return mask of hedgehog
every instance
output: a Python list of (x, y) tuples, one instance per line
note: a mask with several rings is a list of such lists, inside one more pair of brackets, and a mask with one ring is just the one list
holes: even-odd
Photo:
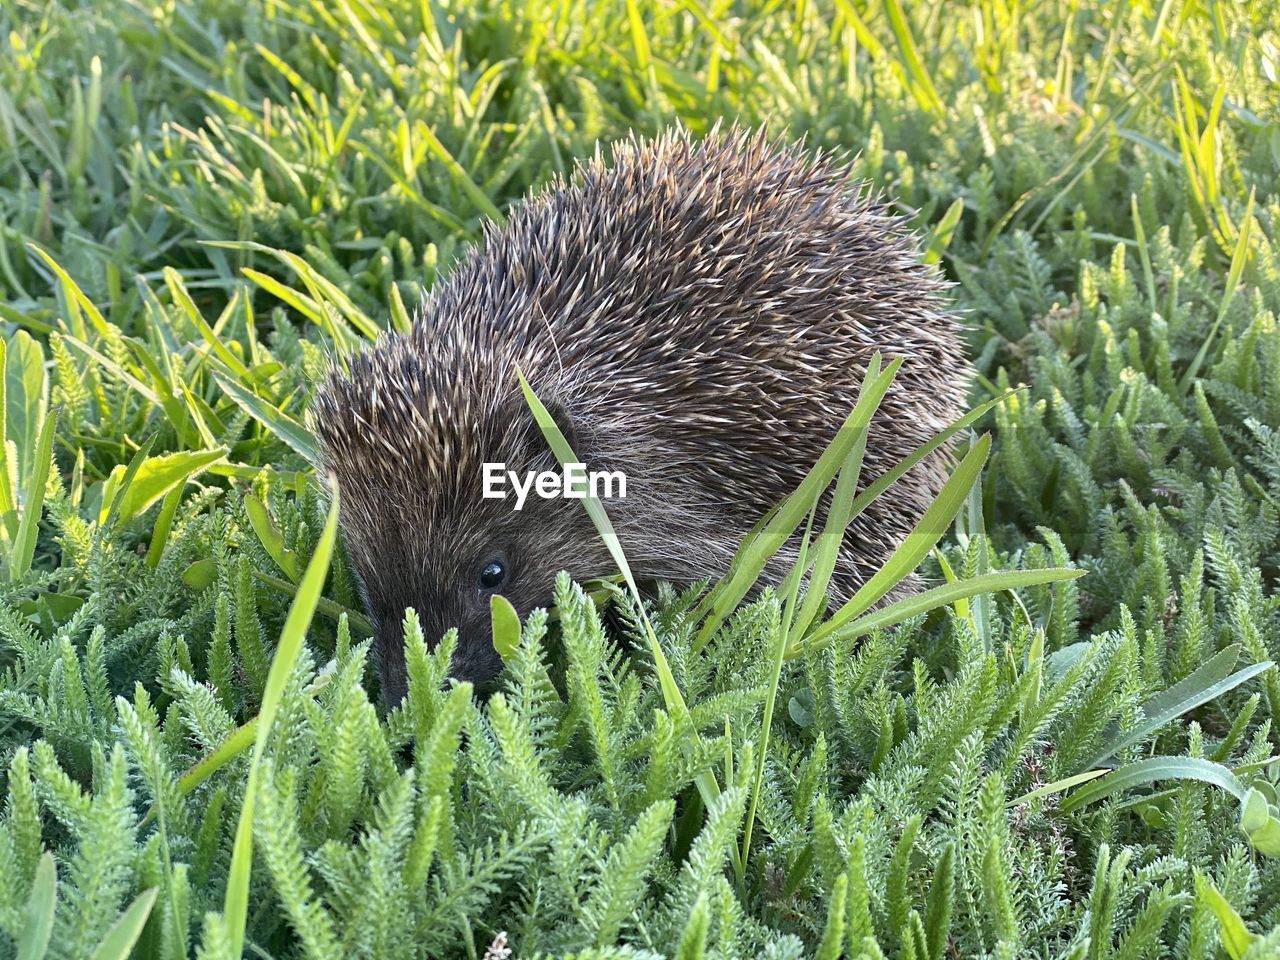
[[(483, 497), (485, 463), (522, 473), (559, 467), (519, 388), (520, 369), (585, 466), (623, 473), (627, 496), (603, 502), (633, 573), (647, 583), (695, 584), (724, 574), (744, 536), (765, 513), (795, 489), (849, 414), (871, 356), (904, 361), (869, 429), (861, 478), (863, 488), (961, 415), (970, 376), (959, 328), (938, 269), (925, 263), (909, 223), (865, 183), (854, 180), (848, 153), (825, 153), (736, 127), (697, 138), (682, 127), (647, 140), (632, 134), (517, 206), (426, 295), (409, 331), (384, 336), (367, 351), (331, 369), (311, 407), (324, 470), (338, 486), (342, 532), (375, 632), (374, 646), (384, 698), (392, 707), (406, 694), (403, 611), (413, 607), (429, 640), (459, 629), (450, 674), (484, 688), (503, 667), (490, 635), (490, 598), (501, 593), (522, 616), (551, 601), (555, 577), (563, 570), (580, 582), (616, 572), (616, 565), (580, 501), (530, 496), (517, 511), (511, 498)], [(830, 590), (840, 600), (866, 581), (914, 525), (947, 478), (949, 455), (944, 447), (911, 469), (848, 526)], [(762, 583), (779, 582), (795, 552), (791, 544), (766, 569)]]

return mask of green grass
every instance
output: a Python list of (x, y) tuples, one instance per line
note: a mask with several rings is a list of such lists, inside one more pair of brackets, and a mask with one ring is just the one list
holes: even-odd
[[(0, 515), (0, 957), (161, 957), (482, 957), (502, 931), (516, 956), (1259, 957), (1280, 954), (1280, 593), (1280, 41), (1276, 3), (753, 2), (202, 2), (0, 3), (0, 326), (4, 328)], [(989, 435), (934, 516), (953, 525), (921, 565), (931, 591), (895, 613), (821, 611), (788, 590), (747, 600), (748, 575), (703, 597), (665, 591), (644, 610), (620, 593), (612, 626), (574, 584), (558, 584), (554, 625), (541, 612), (502, 636), (508, 672), (493, 699), (442, 688), (451, 643), (406, 629), (411, 692), (402, 708), (381, 717), (359, 599), (340, 545), (329, 555), (330, 503), (313, 478), (306, 406), (328, 356), (407, 323), (420, 292), (515, 201), (606, 139), (682, 121), (698, 134), (722, 117), (805, 135), (813, 148), (856, 148), (858, 172), (894, 196), (954, 283), (978, 373), (971, 405), (994, 403), (973, 425)], [(861, 464), (856, 441), (831, 454), (822, 476)], [(781, 512), (794, 530), (808, 507), (798, 497)], [(740, 571), (759, 563), (760, 542), (745, 548)], [(921, 559), (902, 553), (885, 580)]]

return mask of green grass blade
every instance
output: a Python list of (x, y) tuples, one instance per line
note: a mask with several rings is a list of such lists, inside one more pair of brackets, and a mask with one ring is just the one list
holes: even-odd
[[(668, 711), (681, 722), (687, 722), (688, 709), (665, 655), (646, 614), (640, 592), (613, 526), (600, 500), (588, 493), (581, 500), (632, 594), (640, 616)], [(555, 420), (529, 384), (521, 370), (517, 368), (517, 375), (524, 397), (553, 453), (562, 465), (580, 462)], [(709, 805), (719, 794), (718, 784), (710, 773), (702, 773), (696, 780), (704, 802)]]
[(224, 915), (233, 956), (239, 956), (243, 949), (248, 904), (252, 851), (253, 814), (261, 760), (276, 712), (280, 705), (289, 676), (298, 658), (327, 577), (336, 539), (339, 504), (339, 495), (335, 488), (324, 529), (285, 621), (268, 675), (258, 716), (247, 784), (235, 837), (224, 903)]
[[(864, 423), (859, 423), (859, 434), (838, 476), (827, 520), (820, 538), (816, 555), (804, 602), (794, 621), (789, 623), (787, 645), (793, 644), (806, 632), (821, 604), (838, 560), (839, 552), (850, 517), (853, 498), (856, 492), (866, 448), (868, 432)], [(796, 581), (786, 593), (790, 596), (798, 587), (807, 563), (798, 563), (792, 575)], [(808, 557), (807, 545), (801, 556)]]
[(787, 652), (789, 657), (817, 650), (838, 639), (850, 639), (906, 621), (962, 599), (1020, 588), (1070, 580), (1084, 575), (1087, 571), (1067, 568), (1051, 568), (1036, 570), (997, 572), (941, 585), (896, 601), (828, 632), (826, 627)]
[(147, 551), (147, 565), (154, 570), (159, 564), (172, 529), (173, 520), (182, 498), (183, 486), (175, 486), (165, 496), (151, 536)]
[[(694, 642), (695, 651), (703, 649), (731, 611), (736, 608), (754, 585), (770, 559), (778, 552), (803, 521), (815, 500), (834, 478), (860, 436), (859, 422), (869, 422), (871, 414), (880, 404), (901, 365), (901, 359), (894, 360), (881, 372), (880, 355), (876, 354), (870, 361), (854, 409), (796, 490), (788, 496), (748, 549), (744, 550), (737, 563), (725, 576), (726, 586), (716, 595)], [(850, 507), (850, 516), (856, 515)]]
[(1242, 801), (1245, 795), (1245, 788), (1232, 771), (1223, 765), (1199, 758), (1158, 756), (1138, 761), (1112, 771), (1106, 776), (1089, 783), (1060, 801), (1060, 809), (1066, 813), (1099, 801), (1113, 794), (1159, 780), (1186, 780), (1203, 782), (1220, 788)]
[(1040, 797), (1062, 792), (1089, 781), (1108, 774), (1109, 770), (1091, 770), (1078, 774), (1049, 783), (1009, 801), (1007, 805), (1011, 807), (1021, 805)]
[[(318, 612), (336, 621), (344, 615), (348, 617), (350, 628), (365, 637), (371, 637), (373, 633), (372, 623), (362, 613), (342, 605), (328, 598), (321, 597), (317, 604)], [(298, 586), (290, 581), (253, 569), (252, 574), (255, 579), (285, 595), (296, 597)]]
[(851, 508), (851, 518), (858, 516), (867, 506), (907, 472), (964, 430), (973, 425), (994, 408), (1001, 404), (1016, 392), (1011, 390), (974, 408), (952, 424), (936, 434), (928, 441), (899, 462), (864, 490), (854, 501)]
[(91, 956), (91, 960), (128, 960), (142, 932), (159, 891), (158, 887), (152, 887), (139, 895), (109, 930)]
[(250, 524), (262, 545), (277, 566), (296, 584), (302, 575), (298, 569), (296, 553), (286, 547), (283, 536), (262, 501), (251, 494), (245, 494), (244, 504)]
[(989, 453), (991, 442), (990, 434), (983, 434), (973, 445), (919, 521), (885, 563), (857, 592), (854, 596), (804, 642), (816, 646), (825, 642), (831, 635), (870, 608), (913, 571), (945, 533), (966, 501), (970, 489), (976, 481)]
[(251, 268), (243, 268), (242, 273), (260, 287), (278, 298), (323, 329), (329, 329), (330, 334), (333, 335), (322, 307), (308, 296), (266, 274)]
[(416, 124), (415, 132), (425, 139), (431, 152), (442, 162), (453, 180), (479, 210), (493, 222), (501, 223), (504, 218), (501, 211), (477, 185), (468, 173), (438, 138), (433, 130), (424, 123)]
[(937, 118), (946, 114), (945, 108), (930, 75), (924, 64), (899, 0), (885, 0), (884, 8), (889, 20), (911, 83), (912, 91), (923, 108)]
[(313, 465), (320, 463), (319, 446), (314, 436), (306, 426), (242, 385), (215, 372), (215, 379), (226, 394), (271, 433)]
[(1229, 308), (1237, 292), (1242, 275), (1249, 258), (1249, 238), (1253, 219), (1254, 193), (1251, 189), (1242, 223), (1238, 234), (1222, 296), (1215, 320), (1179, 383), (1180, 390), (1186, 394), (1199, 373), (1217, 336)]
[(179, 780), (179, 793), (186, 796), (198, 786), (227, 764), (250, 748), (255, 741), (259, 718), (254, 717), (239, 727), (218, 745), (216, 749), (188, 770)]
[(940, 261), (950, 245), (964, 210), (964, 201), (961, 197), (952, 203), (937, 224), (930, 232), (928, 243), (923, 258), (925, 263), (932, 264)]
[[(740, 881), (748, 864), (757, 806), (762, 785), (774, 712), (788, 638), (788, 627), (791, 623), (800, 588), (800, 577), (796, 576), (785, 598), (785, 604), (770, 648), (770, 671), (759, 743), (756, 752), (756, 765), (753, 774), (751, 793), (743, 833), (741, 852), (737, 861)], [(806, 525), (795, 567), (797, 571), (805, 570), (813, 523), (817, 508), (816, 497)]]
[(46, 953), (52, 930), (57, 897), (57, 877), (53, 854), (46, 852), (41, 857), (36, 869), (34, 881), (24, 910), (23, 923), (17, 942), (17, 960), (42, 960)]
[(1252, 664), (1227, 677), (1213, 680), (1216, 657), (1169, 690), (1143, 705), (1142, 721), (1129, 730), (1109, 741), (1089, 763), (1088, 767), (1096, 767), (1125, 748), (1144, 740), (1160, 728), (1185, 713), (1218, 697), (1273, 667), (1273, 662), (1268, 661)]
[[(641, 595), (620, 542), (606, 511), (599, 499), (588, 493), (580, 499), (635, 599), (640, 605)], [(517, 374), (522, 391), (540, 429), (561, 465), (580, 462), (550, 413), (537, 396), (518, 367)], [(684, 702), (659, 644), (646, 622), (663, 692), (669, 706), (685, 712)], [(642, 617), (646, 616), (641, 605), (639, 609)]]
[(55, 408), (46, 415), (40, 429), (35, 448), (35, 458), (32, 475), (29, 480), (26, 502), (23, 507), (10, 563), (10, 577), (16, 579), (25, 575), (30, 569), (33, 561), (39, 522), (42, 512), (52, 460), (53, 440), (59, 411)]
[[(255, 741), (259, 718), (253, 717), (237, 728), (212, 751), (184, 773), (178, 780), (178, 795), (186, 796), (224, 767), (251, 747)], [(308, 696), (317, 696), (327, 687), (332, 676), (330, 672), (322, 671), (307, 689)], [(153, 806), (139, 824), (143, 828), (154, 821), (156, 811)]]
[[(109, 328), (102, 314), (62, 266), (57, 263), (51, 256), (35, 243), (27, 243), (28, 248), (35, 252), (55, 273), (59, 281), (68, 304), (74, 314), (73, 321), (78, 320), (80, 311), (89, 318), (95, 330), (102, 336), (109, 336)], [(73, 323), (73, 332), (79, 337), (84, 336), (83, 322)]]
[(151, 388), (132, 372), (88, 344), (69, 334), (63, 334), (63, 342), (93, 360), (114, 376), (126, 384), (147, 402), (156, 406), (162, 406), (161, 398)]

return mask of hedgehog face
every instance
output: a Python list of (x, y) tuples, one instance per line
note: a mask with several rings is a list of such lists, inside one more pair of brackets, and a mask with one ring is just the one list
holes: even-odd
[[(483, 689), (500, 673), (503, 664), (492, 643), (491, 600), (497, 593), (509, 600), (523, 619), (536, 607), (550, 605), (556, 575), (562, 570), (581, 580), (610, 571), (608, 554), (580, 503), (565, 499), (543, 499), (531, 491), (515, 510), (517, 500), (508, 485), (506, 499), (486, 498), (483, 464), (501, 463), (520, 476), (550, 470), (558, 466), (523, 402), (500, 405), (488, 416), (486, 426), (463, 439), (436, 435), (437, 443), (466, 449), (472, 454), (455, 462), (458, 469), (417, 482), (394, 464), (384, 471), (332, 470), (342, 493), (341, 517), (347, 548), (362, 585), (366, 608), (375, 628), (375, 645), (385, 702), (394, 707), (407, 693), (403, 622), (405, 608), (412, 607), (418, 614), (426, 640), (433, 645), (450, 629), (457, 627), (458, 641), (449, 674)], [(562, 411), (556, 410), (564, 432), (577, 442)]]
[(347, 542), (364, 587), (366, 606), (375, 628), (377, 654), (385, 702), (394, 707), (408, 691), (403, 642), (403, 616), (407, 606), (417, 610), (426, 639), (433, 645), (452, 627), (458, 629), (458, 641), (449, 674), (483, 689), (500, 674), (503, 664), (492, 643), (491, 598), (498, 593), (509, 600), (523, 619), (536, 607), (550, 605), (556, 575), (563, 569), (580, 576), (597, 575), (605, 566), (607, 557), (589, 546), (598, 540), (581, 505), (567, 500), (529, 500), (515, 513), (507, 501), (484, 501), (456, 511), (452, 517), (405, 518), (376, 538), (377, 548), (367, 551), (368, 530), (347, 531)]

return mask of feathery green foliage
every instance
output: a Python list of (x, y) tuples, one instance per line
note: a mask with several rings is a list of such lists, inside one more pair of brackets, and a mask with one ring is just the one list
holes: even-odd
[[(1262, 957), (1280, 954), (1280, 637), (1280, 175), (1280, 9), (1274, 4), (747, 2), (240, 3), (5, 0), (0, 18), (0, 605), (0, 956), (164, 958), (297, 957), (772, 957)], [(555, 586), (556, 612), (502, 624), (502, 689), (487, 701), (445, 681), (455, 638), (426, 637), (406, 613), (407, 701), (381, 713), (358, 591), (340, 546), (325, 563), (329, 503), (316, 481), (306, 411), (318, 375), (381, 330), (405, 329), (418, 296), (517, 199), (605, 139), (681, 121), (701, 133), (723, 116), (860, 151), (855, 169), (892, 195), (951, 279), (980, 377), (970, 398), (981, 440), (935, 515), (948, 534), (914, 541), (883, 582), (920, 565), (928, 590), (902, 605), (873, 608), (879, 584), (843, 613), (785, 589), (749, 597), (750, 576), (715, 591), (614, 596), (612, 617), (567, 577)], [(861, 463), (856, 430), (827, 462), (822, 486)], [(784, 513), (797, 529), (812, 500), (797, 498)]]

